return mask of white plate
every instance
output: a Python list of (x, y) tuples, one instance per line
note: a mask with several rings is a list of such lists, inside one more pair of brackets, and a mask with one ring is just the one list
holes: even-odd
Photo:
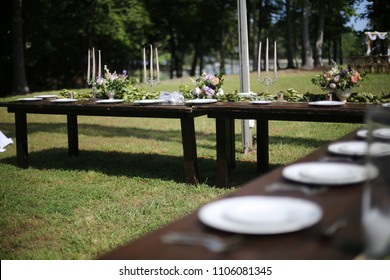
[(310, 201), (302, 199), (286, 197), (258, 196), (244, 196), (222, 199), (208, 204), (202, 207), (199, 211), (198, 216), (201, 222), (211, 227), (230, 232), (245, 234), (277, 234), (291, 232), (300, 230), (310, 226), (318, 222), (322, 217), (322, 210), (319, 205)]
[[(368, 143), (363, 141), (347, 141), (343, 142), (339, 142), (328, 145), (328, 151), (337, 154), (355, 156), (362, 156), (367, 154), (368, 148)], [(377, 142), (370, 144), (370, 154), (377, 156), (388, 154), (390, 154), (390, 144)]]
[(383, 139), (388, 139), (386, 140), (390, 139), (390, 128), (381, 128), (373, 130), (372, 135), (375, 137)]
[(250, 98), (256, 96), (257, 96), (257, 94), (252, 92), (247, 92), (245, 93), (239, 93), (237, 94), (241, 97)]
[(320, 106), (340, 106), (345, 104), (339, 101), (315, 101), (313, 102), (309, 102), (309, 105)]
[(151, 104), (158, 104), (164, 102), (164, 100), (162, 99), (148, 99), (144, 100), (138, 100), (133, 102), (136, 104), (144, 105)]
[(30, 98), (20, 98), (16, 100), (19, 101), (28, 101), (26, 102), (31, 101), (40, 101), (44, 99), (42, 98), (36, 97), (32, 97)]
[(58, 96), (56, 95), (38, 95), (40, 96), (36, 96), (34, 97), (46, 99), (49, 98), (55, 98)]
[(206, 104), (218, 102), (217, 101), (216, 99), (194, 99), (192, 100), (188, 100), (184, 102), (187, 104)]
[(59, 99), (55, 99), (51, 100), (51, 102), (58, 103), (65, 103), (74, 102), (78, 100), (76, 99), (66, 98), (63, 98)]
[[(305, 163), (300, 163), (289, 165), (283, 169), (282, 174), (286, 179), (309, 184), (334, 185), (341, 185), (357, 183), (365, 181), (368, 178), (367, 173), (367, 169), (363, 166), (348, 163), (328, 162), (307, 162)], [(377, 172), (373, 170), (372, 174), (372, 178), (377, 176)]]
[(259, 100), (256, 100), (248, 102), (251, 104), (261, 104), (259, 105), (264, 104), (269, 104), (273, 102), (271, 101)]
[(385, 107), (390, 107), (390, 103), (383, 103), (382, 106)]
[(368, 130), (366, 129), (361, 129), (357, 131), (357, 136), (361, 138), (367, 138), (368, 134)]
[(106, 104), (111, 103), (120, 103), (124, 101), (123, 99), (104, 99), (100, 100), (97, 100), (96, 103)]

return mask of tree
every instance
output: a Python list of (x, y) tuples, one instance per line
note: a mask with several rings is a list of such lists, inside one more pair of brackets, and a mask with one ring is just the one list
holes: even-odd
[(314, 65), (318, 67), (319, 66), (323, 66), (322, 57), (322, 49), (324, 32), (325, 12), (325, 0), (319, 0), (318, 13), (318, 22), (317, 33), (316, 44), (315, 46), (316, 48)]
[(371, 26), (374, 31), (389, 32), (390, 32), (390, 21), (388, 17), (390, 13), (390, 1), (386, 0), (367, 0), (368, 4), (366, 7), (367, 9), (367, 14), (364, 16), (369, 19), (370, 19)]
[(22, 23), (22, 0), (13, 0), (13, 22), (12, 26), (13, 52), (13, 92), (19, 94), (23, 94), (29, 92), (29, 88), (27, 82), (25, 70), (24, 53), (24, 41)]
[(313, 69), (313, 54), (310, 42), (309, 27), (309, 22), (310, 12), (309, 1), (307, 0), (302, 0), (302, 67), (305, 69)]
[(287, 32), (287, 59), (288, 61), (287, 68), (295, 68), (294, 61), (295, 51), (293, 37), (294, 39), (292, 17), (291, 4), (291, 0), (286, 0), (285, 3), (286, 16)]

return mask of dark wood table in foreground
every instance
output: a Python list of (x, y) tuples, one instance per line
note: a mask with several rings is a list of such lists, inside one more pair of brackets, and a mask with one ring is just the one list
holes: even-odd
[(340, 106), (313, 106), (308, 103), (296, 102), (274, 102), (270, 104), (262, 105), (251, 104), (248, 102), (219, 102), (196, 107), (196, 111), (206, 113), (208, 117), (216, 119), (217, 157), (217, 178), (216, 182), (217, 186), (224, 187), (229, 185), (231, 168), (235, 166), (234, 119), (255, 119), (257, 123), (257, 170), (259, 174), (263, 174), (268, 171), (269, 161), (269, 120), (297, 121), (325, 122), (346, 123), (364, 123), (365, 112), (374, 105), (366, 104), (354, 104), (350, 103)]
[[(239, 247), (228, 252), (218, 253), (211, 252), (200, 246), (164, 244), (161, 240), (163, 235), (170, 232), (184, 232), (207, 233), (222, 237), (230, 236), (234, 234), (214, 229), (204, 225), (198, 220), (197, 211), (169, 224), (138, 239), (99, 256), (100, 259), (107, 259), (174, 260), (178, 259), (187, 260), (192, 259), (196, 260), (215, 259), (253, 259), (286, 260), (292, 259), (303, 260), (308, 259), (327, 260), (353, 259), (359, 254), (362, 248), (361, 209), (361, 199), (363, 183), (350, 185), (329, 187), (328, 191), (318, 194), (309, 196), (297, 191), (267, 192), (264, 187), (274, 182), (285, 181), (281, 176), (282, 168), (279, 168), (250, 182), (229, 196), (233, 197), (250, 195), (269, 196), (283, 196), (304, 198), (319, 204), (323, 210), (323, 218), (317, 224), (303, 230), (291, 233), (271, 235), (238, 235), (243, 237), (243, 242)], [(325, 238), (322, 233), (323, 229), (342, 219), (346, 219), (347, 225), (340, 229), (331, 237)], [(299, 162), (315, 161), (329, 157), (326, 147), (321, 148), (298, 161)], [(354, 132), (338, 140), (350, 140), (355, 138), (356, 132)]]
[(198, 168), (194, 122), (194, 118), (205, 113), (193, 112), (192, 107), (181, 105), (148, 105), (142, 106), (131, 103), (120, 103), (98, 104), (91, 100), (81, 100), (69, 103), (54, 103), (47, 100), (30, 102), (24, 101), (17, 101), (0, 103), (0, 106), (7, 107), (9, 113), (15, 113), (15, 119), (16, 142), (17, 152), (17, 161), (19, 166), (25, 168), (29, 167), (28, 152), (27, 114), (44, 114), (67, 115), (68, 143), (68, 152), (70, 156), (78, 155), (79, 151), (78, 134), (78, 116), (142, 117), (149, 118), (171, 118), (180, 119), (181, 125), (183, 152), (186, 182), (193, 184), (198, 184)]

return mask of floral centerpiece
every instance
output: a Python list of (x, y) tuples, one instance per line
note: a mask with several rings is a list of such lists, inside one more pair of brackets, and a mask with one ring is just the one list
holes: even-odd
[(107, 95), (110, 99), (114, 98), (115, 95), (124, 91), (128, 85), (130, 81), (128, 79), (127, 71), (123, 70), (122, 74), (118, 74), (115, 72), (111, 73), (107, 67), (108, 66), (104, 66), (104, 70), (105, 72), (103, 77), (98, 77), (96, 81), (97, 87), (102, 93)]
[(195, 87), (193, 91), (193, 96), (200, 99), (207, 98), (213, 98), (220, 95), (223, 95), (223, 91), (222, 87), (223, 83), (223, 72), (222, 72), (215, 75), (213, 74), (208, 74), (204, 73), (197, 79), (195, 81), (193, 80)]
[(347, 68), (343, 68), (342, 66), (337, 64), (334, 61), (331, 69), (323, 72), (322, 74), (317, 75), (311, 80), (313, 84), (320, 86), (322, 90), (332, 93), (335, 93), (340, 100), (345, 102), (349, 96), (353, 87), (358, 87), (363, 79), (363, 77), (358, 71), (354, 70), (351, 66), (347, 66)]

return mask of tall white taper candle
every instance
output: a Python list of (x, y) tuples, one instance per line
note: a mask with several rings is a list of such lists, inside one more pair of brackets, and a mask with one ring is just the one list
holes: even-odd
[(146, 51), (144, 47), (143, 52), (143, 80), (145, 83), (147, 79), (146, 68)]
[(261, 69), (261, 41), (259, 41), (258, 56), (257, 74), (259, 79), (260, 79)]
[(150, 45), (150, 79), (153, 80), (153, 48), (151, 44)]
[(266, 63), (265, 61), (266, 65), (265, 65), (266, 67), (266, 75), (268, 75), (269, 69), (269, 44), (268, 39), (267, 37), (266, 44), (266, 52), (265, 57)]
[(95, 51), (93, 47), (92, 52), (92, 80), (96, 79), (95, 78), (96, 68), (95, 55)]
[(87, 62), (88, 63), (87, 68), (87, 83), (89, 83), (90, 79), (90, 49), (88, 49), (88, 53)]
[(277, 77), (277, 45), (275, 40), (274, 45), (274, 79), (278, 78)]
[(159, 82), (160, 78), (159, 64), (158, 51), (157, 46), (155, 49), (156, 68), (157, 75), (157, 79)]
[(101, 70), (101, 52), (99, 49), (98, 54), (99, 58), (97, 59), (99, 59), (98, 62), (98, 77), (102, 77), (101, 72), (102, 68)]

